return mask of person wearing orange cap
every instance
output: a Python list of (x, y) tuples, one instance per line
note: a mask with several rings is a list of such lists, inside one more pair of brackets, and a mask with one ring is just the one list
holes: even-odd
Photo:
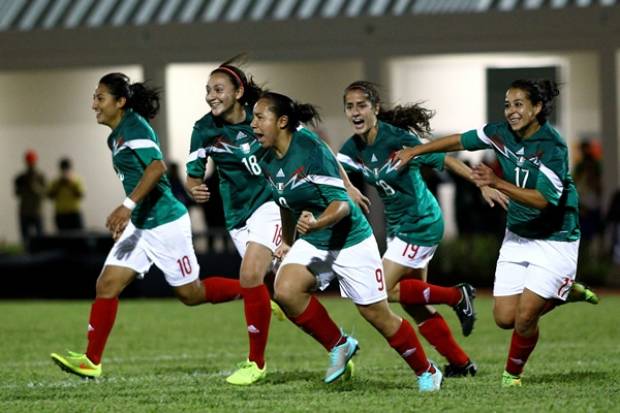
[(42, 235), (42, 202), (45, 196), (46, 184), (44, 175), (36, 169), (36, 164), (38, 160), (38, 154), (33, 150), (27, 150), (24, 156), (24, 160), (26, 164), (26, 170), (15, 178), (14, 184), (15, 194), (18, 198), (18, 207), (20, 230), (23, 246), (29, 250), (30, 239), (34, 236), (38, 236)]

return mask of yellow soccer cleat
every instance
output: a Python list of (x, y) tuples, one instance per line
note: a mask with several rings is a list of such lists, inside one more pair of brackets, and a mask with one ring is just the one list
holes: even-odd
[(101, 364), (97, 365), (91, 362), (85, 354), (68, 351), (67, 355), (60, 355), (56, 353), (51, 353), (51, 358), (62, 370), (79, 376), (85, 378), (96, 378), (101, 376), (102, 372)]
[(520, 376), (511, 374), (506, 371), (504, 371), (502, 375), (501, 383), (502, 387), (521, 387), (522, 385)]
[(256, 363), (248, 360), (244, 362), (240, 363), (237, 370), (225, 379), (228, 383), (236, 385), (250, 385), (265, 379), (266, 375), (266, 364), (261, 370)]
[(581, 301), (596, 305), (599, 303), (599, 298), (597, 295), (590, 287), (583, 283), (577, 282), (573, 282), (567, 298), (565, 302), (579, 302)]
[(271, 300), (270, 302), (272, 315), (274, 317), (279, 321), (283, 321), (287, 318), (284, 312), (281, 308), (275, 301)]

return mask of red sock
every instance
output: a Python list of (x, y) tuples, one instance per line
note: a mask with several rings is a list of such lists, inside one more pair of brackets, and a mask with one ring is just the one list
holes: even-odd
[(271, 316), (270, 298), (268, 288), (263, 284), (256, 287), (248, 288), (241, 288), (244, 304), (244, 311), (248, 331), (250, 348), (248, 359), (251, 361), (256, 362), (259, 368), (263, 368), (265, 362), (264, 358), (268, 335)]
[(470, 359), (455, 340), (447, 324), (443, 318), (439, 313), (435, 313), (428, 319), (419, 325), (419, 332), (440, 354), (446, 358), (451, 365), (458, 366), (465, 366)]
[(117, 312), (119, 302), (118, 298), (96, 298), (94, 302), (91, 306), (91, 310), (89, 319), (88, 334), (87, 333), (88, 341), (86, 356), (95, 364), (100, 364), (105, 345), (114, 324)]
[(241, 298), (241, 288), (239, 280), (223, 277), (211, 276), (200, 281), (204, 284), (206, 302), (213, 303), (220, 303), (235, 300)]
[(453, 287), (444, 287), (430, 284), (418, 279), (405, 279), (400, 282), (400, 302), (404, 304), (447, 304), (451, 306), (458, 304), (462, 297), (461, 291), (457, 288)]
[(297, 325), (316, 340), (329, 352), (335, 346), (341, 343), (343, 336), (340, 330), (330, 317), (323, 305), (313, 296), (311, 296), (309, 304), (301, 314), (290, 319)]
[(387, 341), (393, 349), (394, 348), (415, 372), (418, 376), (427, 371), (434, 373), (435, 370), (428, 360), (422, 347), (410, 323), (404, 318), (397, 332)]
[(508, 358), (505, 369), (509, 373), (513, 375), (519, 375), (522, 373), (524, 366), (537, 343), (539, 336), (538, 329), (532, 337), (525, 337), (521, 336), (514, 331), (513, 332), (509, 352)]

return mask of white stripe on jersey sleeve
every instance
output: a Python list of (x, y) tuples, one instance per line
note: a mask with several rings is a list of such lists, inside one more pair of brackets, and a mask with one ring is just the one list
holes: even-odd
[(541, 163), (539, 169), (540, 172), (544, 174), (546, 178), (550, 181), (556, 190), (560, 197), (562, 193), (564, 188), (562, 180), (559, 178), (555, 172)]
[(334, 177), (318, 175), (309, 175), (304, 179), (313, 183), (337, 187), (345, 189), (345, 187), (342, 179)]
[(485, 124), (477, 129), (477, 135), (480, 140), (486, 144), (490, 146), (492, 146), (492, 142), (490, 138), (488, 137), (484, 131), (484, 126), (485, 128), (487, 124)]
[(204, 148), (199, 148), (199, 149), (189, 154), (187, 160), (188, 163), (194, 161), (199, 158), (207, 158), (206, 151)]
[(153, 141), (148, 139), (137, 139), (124, 142), (119, 151), (127, 147), (134, 150), (139, 149), (150, 148), (154, 148), (161, 153), (160, 149), (157, 144)]
[(353, 159), (346, 155), (341, 153), (337, 153), (337, 159), (340, 163), (345, 164), (358, 171), (362, 171), (363, 169), (362, 165), (359, 163), (354, 161)]

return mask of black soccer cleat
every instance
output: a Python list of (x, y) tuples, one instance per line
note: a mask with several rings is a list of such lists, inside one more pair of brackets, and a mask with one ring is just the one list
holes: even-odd
[(455, 287), (460, 289), (462, 294), (462, 298), (453, 308), (457, 315), (461, 324), (463, 336), (469, 336), (473, 329), (476, 316), (473, 303), (476, 291), (474, 287), (467, 283), (461, 283)]
[(477, 372), (477, 365), (469, 359), (465, 366), (456, 366), (451, 364), (444, 366), (444, 377), (448, 378), (461, 377), (465, 377), (468, 375), (475, 376)]

